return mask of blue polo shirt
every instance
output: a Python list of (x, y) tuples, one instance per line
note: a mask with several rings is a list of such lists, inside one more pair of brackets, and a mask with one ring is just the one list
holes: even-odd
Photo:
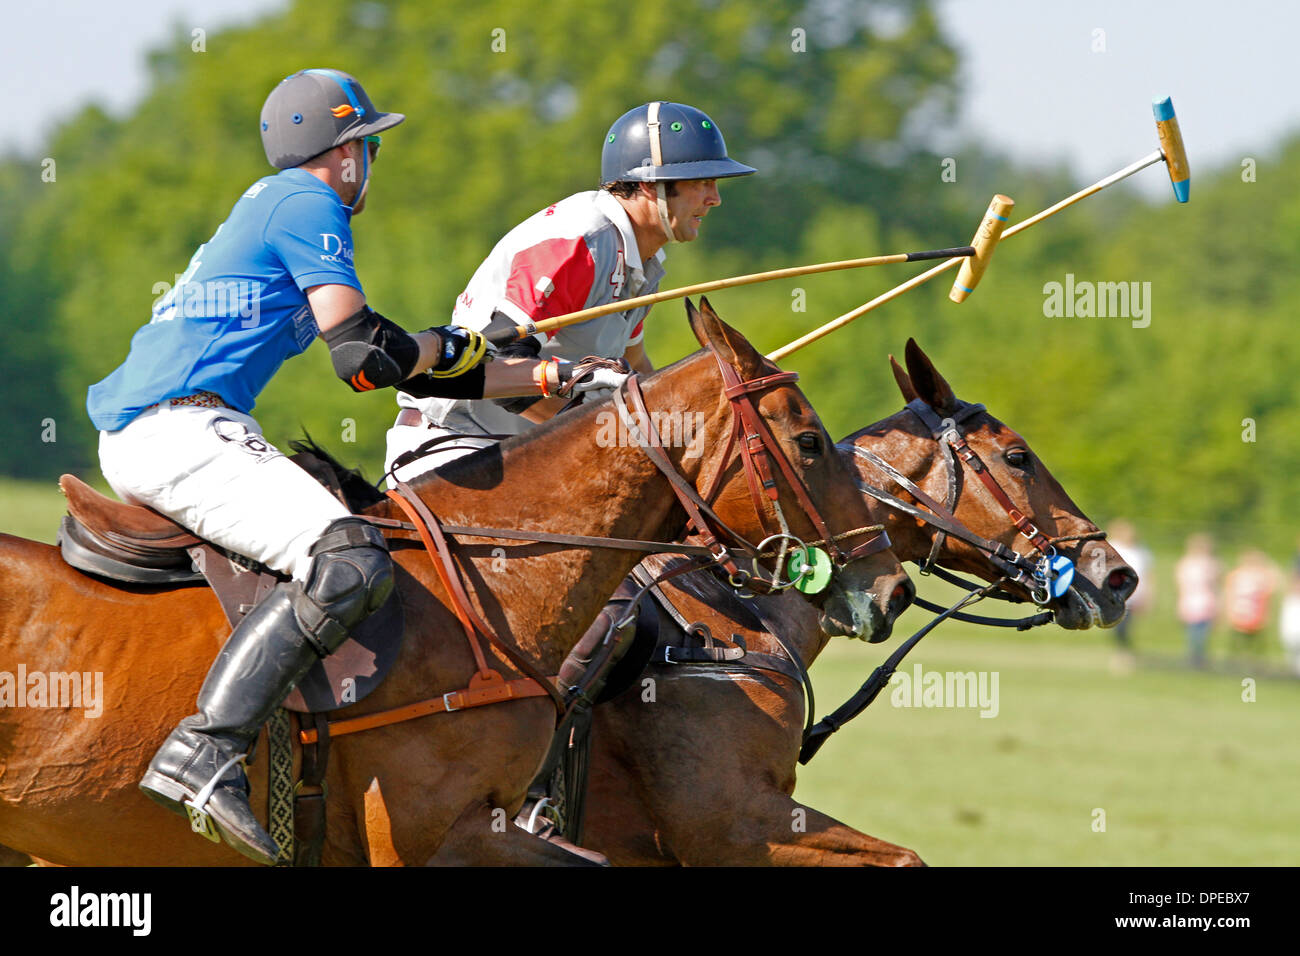
[(303, 353), (319, 332), (303, 290), (317, 285), (340, 284), (361, 290), (353, 264), (353, 246), (349, 222), (351, 213), (333, 189), (302, 169), (289, 169), (256, 182), (236, 203), (227, 219), (197, 251), (174, 287), (154, 304), (151, 321), (135, 333), (125, 363), (88, 390), (87, 408), (92, 421), (99, 430), (110, 431), (124, 427), (148, 406), (203, 390), (219, 394), (231, 407), (246, 413), (285, 359)]

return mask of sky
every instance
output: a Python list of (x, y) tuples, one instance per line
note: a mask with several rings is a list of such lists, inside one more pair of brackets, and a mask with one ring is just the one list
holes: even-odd
[[(1295, 83), (1295, 37), (1300, 34), (1300, 4), (1283, 0), (1186, 0), (938, 0), (942, 25), (962, 53), (962, 107), (951, 137), (976, 136), (1023, 162), (1065, 162), (1081, 185), (1090, 183), (1151, 152), (1156, 146), (1150, 100), (1172, 95), (1189, 156), (1193, 185), (1197, 170), (1267, 158), (1282, 136), (1300, 131), (1300, 84)], [(7, 105), (9, 151), (35, 154), (55, 123), (93, 99), (117, 115), (129, 110), (145, 93), (145, 53), (180, 27), (203, 27), (210, 37), (222, 27), (285, 9), (289, 0), (46, 0), (6, 5), (6, 29), (0, 32), (0, 101)], [(1132, 179), (1148, 196), (1170, 191), (1155, 172)]]

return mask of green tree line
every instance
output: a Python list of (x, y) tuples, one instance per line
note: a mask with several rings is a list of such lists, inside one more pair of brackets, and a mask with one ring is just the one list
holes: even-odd
[[(0, 161), (0, 351), (7, 369), (0, 395), (0, 473), (23, 478), (95, 472), (95, 434), (84, 412), (85, 389), (119, 364), (152, 305), (251, 182), (268, 173), (257, 132), (259, 108), (276, 81), (303, 66), (334, 66), (356, 74), (380, 108), (407, 113), (408, 122), (386, 134), (365, 213), (354, 222), (357, 267), (371, 305), (409, 329), (443, 323), (469, 275), (503, 233), (542, 206), (597, 183), (602, 136), (615, 117), (650, 98), (689, 102), (714, 116), (736, 157), (760, 169), (759, 175), (722, 183), (723, 206), (708, 216), (699, 242), (668, 248), (668, 286), (800, 263), (964, 243), (994, 191), (1011, 194), (1020, 219), (1078, 188), (1064, 171), (1023, 167), (978, 142), (941, 157), (927, 145), (959, 109), (958, 58), (927, 1), (810, 3), (667, 0), (630, 16), (592, 2), (553, 2), (542, 17), (524, 0), (492, 0), (452, 12), (442, 5), (318, 0), (209, 37), (200, 53), (184, 28), (150, 57), (150, 91), (130, 116), (116, 120), (92, 105), (62, 124), (39, 154)], [(1289, 390), (1300, 346), (1285, 313), (1300, 281), (1294, 269), (1300, 206), (1285, 170), (1300, 169), (1300, 142), (1261, 159), (1252, 183), (1236, 168), (1210, 171), (1195, 164), (1192, 204), (1146, 203), (1117, 187), (1001, 247), (976, 294), (960, 307), (947, 301), (944, 277), (786, 360), (836, 436), (892, 413), (901, 405), (886, 363), (914, 335), (967, 400), (980, 401), (1026, 436), (1083, 508), (1099, 520), (1122, 513), (1173, 533), (1207, 522), (1277, 547), (1290, 546), (1289, 503), (1300, 489), (1299, 412)], [(322, 346), (285, 365), (253, 412), (281, 446), (305, 430), (375, 476), (395, 407), (390, 394), (355, 395), (334, 377)], [(711, 303), (768, 351), (920, 271), (906, 266), (839, 273), (718, 293)], [(1149, 325), (1136, 329), (1127, 317), (1051, 317), (1045, 285), (1079, 281), (1135, 283), (1149, 290)], [(661, 365), (695, 349), (679, 303), (655, 308), (646, 333), (650, 357)]]

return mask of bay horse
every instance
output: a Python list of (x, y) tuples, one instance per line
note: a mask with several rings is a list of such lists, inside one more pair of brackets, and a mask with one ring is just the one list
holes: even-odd
[[(183, 818), (160, 811), (136, 786), (159, 741), (186, 714), (229, 627), (211, 590), (112, 584), (69, 568), (54, 547), (0, 534), (0, 672), (102, 672), (102, 717), (48, 707), (0, 707), (0, 843), (48, 863), (68, 865), (253, 865), (221, 845), (193, 838)], [(321, 862), (326, 865), (415, 864), (534, 864), (587, 862), (504, 822), (515, 816), (550, 743), (557, 711), (544, 695), (398, 723), (332, 739), (327, 782), (328, 822)], [(695, 458), (680, 446), (662, 450), (687, 490), (713, 489), (713, 514), (740, 537), (757, 542), (777, 528), (773, 514), (785, 514), (792, 532), (808, 540), (820, 538), (816, 525), (861, 536), (872, 515), (811, 406), (796, 386), (702, 301), (700, 311), (687, 302), (689, 323), (704, 349), (649, 378), (643, 385), (645, 408), (670, 408), (699, 422)], [(634, 442), (604, 440), (594, 418), (605, 403), (574, 413), (416, 480), (413, 491), (448, 524), (671, 542), (680, 537), (687, 515), (668, 478)], [(474, 610), (547, 675), (553, 673), (641, 554), (628, 550), (463, 537), (457, 548), (460, 570), (472, 587)], [(476, 665), (428, 553), (394, 545), (393, 556), (406, 624), (400, 654), (389, 676), (369, 697), (334, 714), (341, 719), (385, 710), (463, 687)], [(907, 575), (878, 539), (847, 550), (811, 615), (833, 632), (878, 640), (888, 633)], [(728, 434), (747, 400), (774, 438), (765, 459), (777, 478), (770, 496), (750, 496), (751, 466), (732, 457)], [(254, 808), (266, 806), (266, 760), (249, 766)], [(492, 647), (493, 666), (509, 680), (522, 673)], [(376, 518), (404, 518), (391, 501), (366, 510)], [(728, 542), (737, 559), (744, 545)]]
[[(655, 703), (644, 702), (637, 686), (595, 709), (583, 845), (605, 854), (615, 865), (919, 865), (916, 852), (864, 834), (792, 798), (806, 714), (800, 681), (773, 671), (727, 665), (658, 663), (644, 672), (656, 685)], [(1068, 594), (1047, 604), (1062, 628), (1111, 627), (1119, 621), (1138, 579), (1067, 494), (1022, 437), (978, 407), (963, 404), (914, 341), (907, 342), (906, 373), (890, 358), (905, 402), (921, 401), (940, 418), (956, 417), (965, 439), (1018, 508), (1049, 536), (1076, 539), (1060, 551), (1072, 556), (1078, 571)], [(939, 502), (946, 502), (958, 520), (982, 537), (1013, 547), (1020, 536), (1003, 506), (958, 458), (956, 476), (931, 430), (913, 411), (905, 410), (857, 432), (840, 444), (847, 460), (871, 486), (890, 487), (890, 479), (853, 451), (867, 449), (890, 463)], [(777, 632), (810, 665), (829, 640), (805, 606), (788, 594), (741, 602), (704, 601), (669, 583), (664, 586), (689, 621), (706, 623), (715, 637), (740, 633), (750, 652), (785, 656), (769, 631)], [(934, 527), (871, 500), (876, 519), (885, 523), (900, 561), (929, 557), (936, 536)], [(993, 582), (1003, 576), (984, 553), (945, 534), (937, 563)], [(660, 628), (682, 629), (662, 610)], [(1018, 584), (1007, 589), (1028, 598)]]

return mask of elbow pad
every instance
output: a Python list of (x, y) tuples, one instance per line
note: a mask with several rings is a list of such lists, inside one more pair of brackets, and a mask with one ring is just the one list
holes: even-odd
[(419, 346), (412, 336), (395, 324), (364, 305), (359, 311), (322, 335), (330, 349), (332, 364), (338, 377), (349, 384), (354, 391), (361, 392), (397, 385), (411, 374), (419, 360)]
[(485, 366), (481, 364), (460, 375), (452, 378), (435, 378), (426, 371), (403, 380), (396, 385), (396, 389), (418, 398), (479, 399), (483, 398), (486, 372)]

